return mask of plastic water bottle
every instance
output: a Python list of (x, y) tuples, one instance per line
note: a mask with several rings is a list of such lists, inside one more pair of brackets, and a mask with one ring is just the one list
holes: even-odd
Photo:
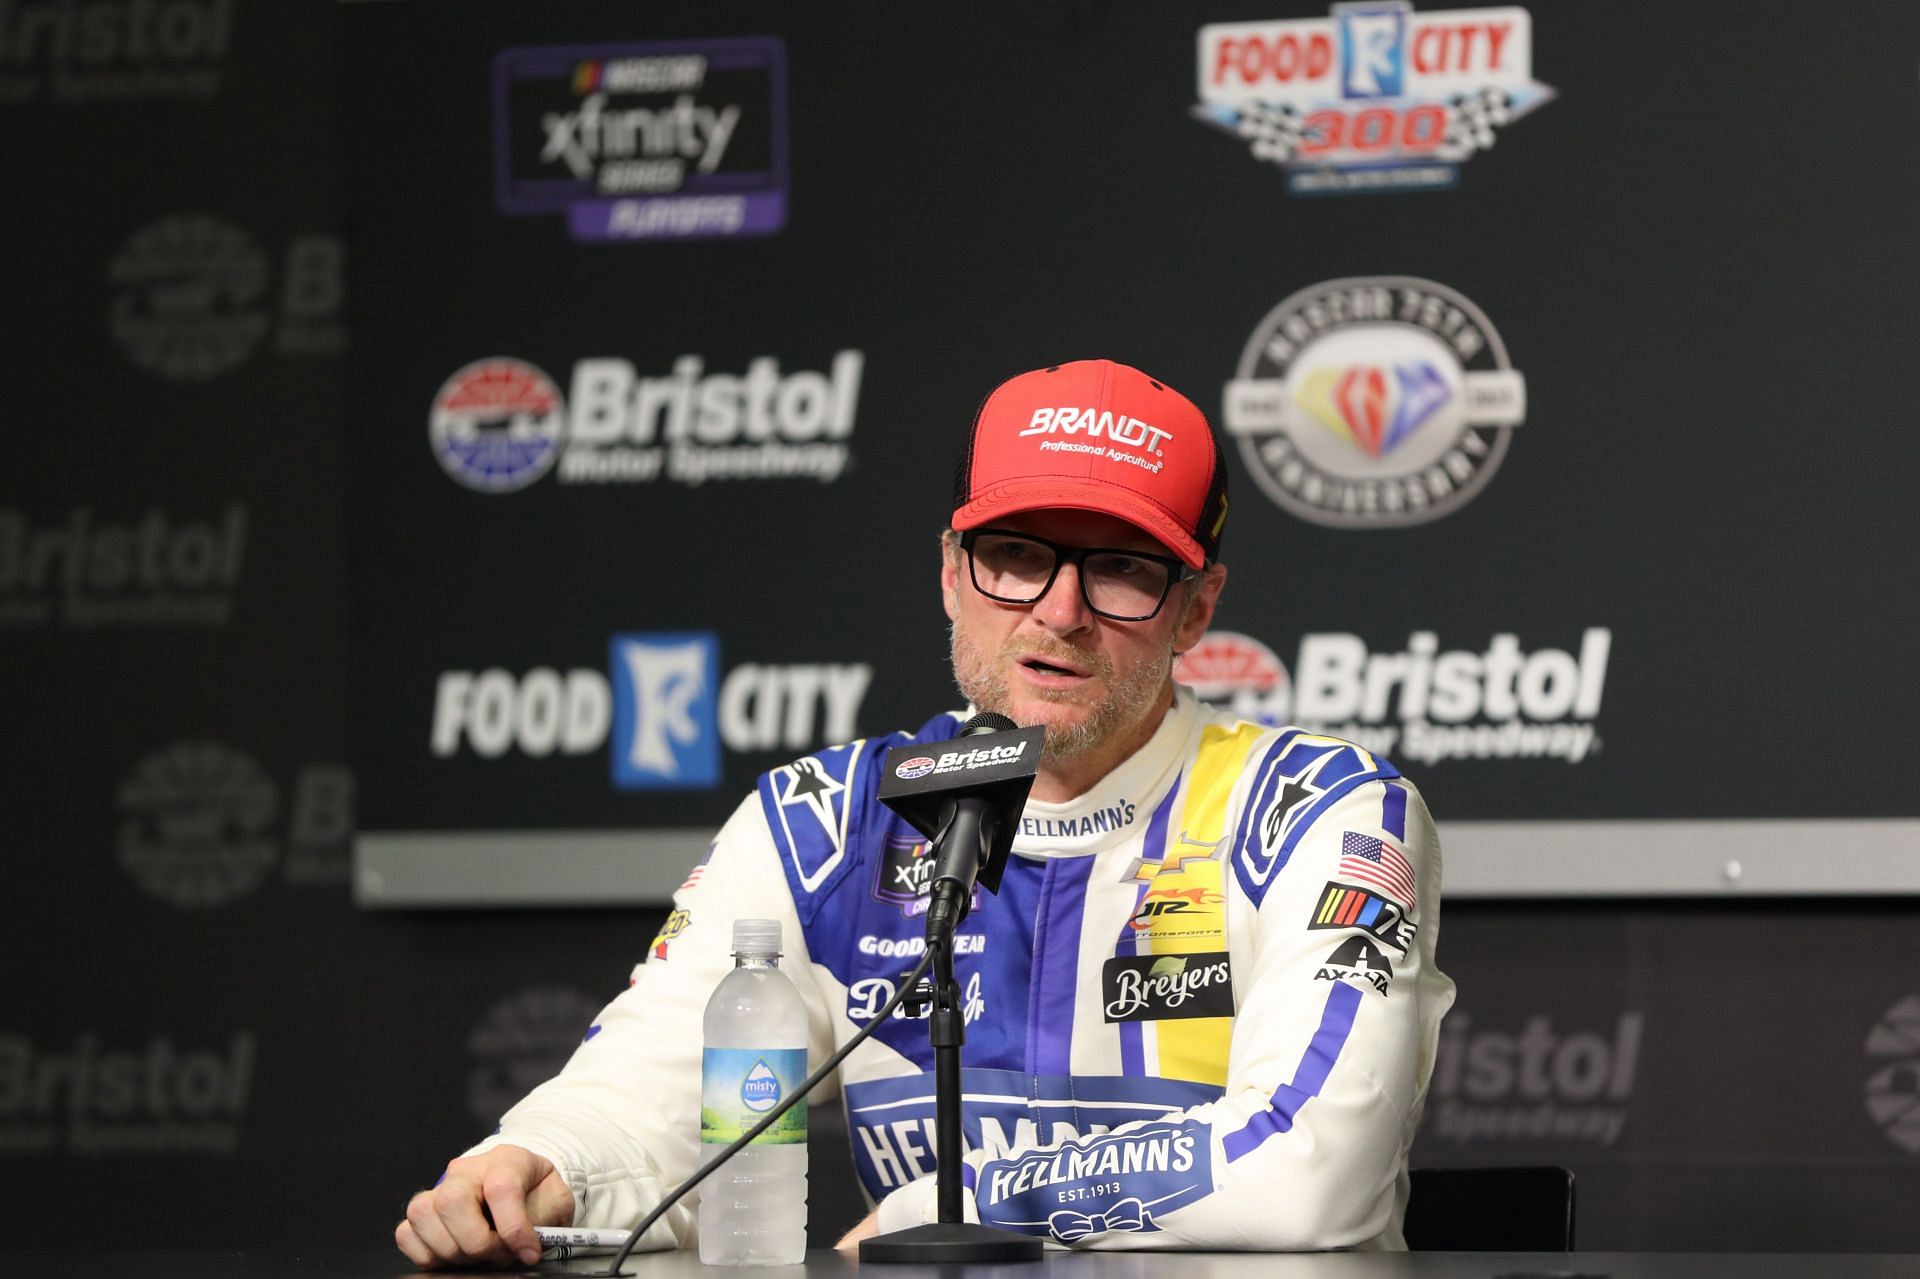
[[(734, 969), (717, 986), (705, 1009), (701, 1123), (702, 1159), (710, 1159), (792, 1094), (807, 1075), (807, 1014), (800, 995), (780, 968), (780, 926), (776, 920), (742, 919), (735, 922), (733, 936)], [(700, 1259), (708, 1265), (781, 1265), (802, 1263), (806, 1251), (807, 1105), (803, 1100), (707, 1178), (700, 1187), (699, 1228)]]

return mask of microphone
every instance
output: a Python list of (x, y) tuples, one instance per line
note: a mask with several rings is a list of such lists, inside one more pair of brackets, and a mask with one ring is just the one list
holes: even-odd
[(1044, 727), (1017, 728), (1007, 717), (987, 711), (967, 721), (954, 741), (898, 747), (888, 753), (877, 797), (930, 839), (933, 858), (926, 925), (929, 947), (949, 939), (970, 910), (975, 883), (996, 892), (1013, 840), (1017, 822), (1037, 773)]

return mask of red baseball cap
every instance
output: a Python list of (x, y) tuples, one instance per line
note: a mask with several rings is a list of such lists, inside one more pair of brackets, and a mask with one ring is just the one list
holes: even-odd
[(1110, 514), (1142, 528), (1195, 570), (1216, 559), (1227, 508), (1226, 473), (1216, 437), (1205, 415), (1187, 398), (1136, 368), (1105, 359), (1077, 361), (1022, 374), (1002, 383), (986, 398), (974, 421), (957, 473), (953, 529), (975, 529), (1003, 516), (1037, 509), (1070, 508)]

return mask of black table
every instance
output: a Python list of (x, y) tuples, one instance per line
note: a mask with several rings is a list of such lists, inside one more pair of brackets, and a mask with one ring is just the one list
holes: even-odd
[[(1920, 1279), (1920, 1254), (1518, 1253), (1231, 1253), (1050, 1251), (1040, 1262), (998, 1267), (865, 1266), (831, 1251), (810, 1252), (804, 1267), (703, 1268), (694, 1250), (636, 1255), (625, 1268), (639, 1279), (849, 1279), (865, 1270), (868, 1279), (977, 1279), (991, 1271), (997, 1279), (1346, 1279), (1818, 1279)], [(111, 1276), (115, 1279), (398, 1279), (419, 1274), (396, 1250), (321, 1251), (281, 1250), (94, 1252), (80, 1250), (19, 1252), (6, 1258), (4, 1272), (17, 1279)], [(493, 1275), (537, 1274), (561, 1276), (604, 1268), (606, 1257), (545, 1264), (534, 1271), (488, 1271)]]

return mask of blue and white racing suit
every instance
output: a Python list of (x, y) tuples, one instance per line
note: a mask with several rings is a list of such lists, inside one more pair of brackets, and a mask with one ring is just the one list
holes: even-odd
[[(1251, 1249), (1400, 1248), (1407, 1161), (1453, 983), (1435, 967), (1441, 862), (1433, 824), (1417, 791), (1386, 762), (1350, 743), (1294, 728), (1265, 728), (1204, 707), (1185, 688), (1148, 744), (1078, 800), (1028, 804), (998, 895), (982, 894), (960, 930), (955, 971), (966, 1000), (964, 1135), (969, 1218), (1081, 1247)], [(577, 1225), (629, 1225), (697, 1167), (702, 1008), (729, 967), (731, 921), (742, 916), (782, 920), (787, 971), (807, 1002), (814, 1065), (865, 1026), (921, 952), (929, 860), (922, 838), (874, 798), (887, 749), (954, 737), (960, 718), (943, 714), (918, 731), (838, 746), (769, 772), (723, 828), (627, 990), (604, 1010), (561, 1074), (516, 1104), (481, 1150), (508, 1141), (551, 1159), (575, 1195)], [(886, 1230), (935, 1218), (932, 1059), (924, 1020), (896, 1013), (840, 1068), (858, 1174)], [(654, 1228), (648, 1247), (691, 1243), (697, 1205), (683, 1202)]]

